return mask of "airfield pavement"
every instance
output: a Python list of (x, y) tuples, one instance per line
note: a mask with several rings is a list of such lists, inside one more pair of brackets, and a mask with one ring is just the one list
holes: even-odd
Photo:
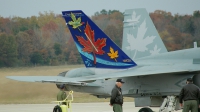
[[(0, 104), (0, 112), (53, 112), (53, 109), (56, 104)], [(72, 103), (72, 112), (113, 112), (112, 109), (113, 108), (109, 106), (109, 102), (105, 102), (101, 103)], [(125, 102), (123, 108), (123, 112), (138, 112), (141, 107), (134, 107), (134, 102)], [(152, 110), (156, 112), (158, 112), (159, 108), (157, 108), (153, 107)], [(174, 112), (181, 112), (181, 110), (177, 111)]]

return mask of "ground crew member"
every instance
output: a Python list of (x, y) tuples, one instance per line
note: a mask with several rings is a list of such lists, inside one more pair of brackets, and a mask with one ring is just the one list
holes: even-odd
[(121, 79), (117, 79), (116, 82), (116, 84), (112, 90), (111, 93), (110, 106), (113, 106), (113, 111), (116, 112), (123, 112), (122, 108), (123, 102), (122, 89), (121, 91), (122, 84), (125, 82)]
[[(60, 88), (60, 90), (57, 95), (57, 101), (61, 101), (65, 99), (66, 97), (66, 92), (64, 91), (65, 85), (61, 85)], [(65, 104), (64, 102), (63, 104)]]
[[(192, 78), (188, 78), (186, 84), (188, 84), (184, 86), (181, 91), (179, 97), (179, 102), (181, 107), (183, 107), (183, 112), (189, 112), (190, 109), (191, 111), (192, 112), (198, 112), (198, 101), (200, 97), (199, 87), (193, 84), (193, 82)], [(183, 100), (184, 102), (184, 107), (183, 104)]]

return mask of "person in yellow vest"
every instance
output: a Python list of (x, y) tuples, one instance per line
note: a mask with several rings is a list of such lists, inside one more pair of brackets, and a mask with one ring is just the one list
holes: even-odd
[[(65, 89), (65, 85), (64, 84), (60, 86), (60, 90), (57, 95), (57, 101), (63, 101), (66, 97), (66, 92), (64, 91)], [(67, 103), (62, 103), (65, 104)]]

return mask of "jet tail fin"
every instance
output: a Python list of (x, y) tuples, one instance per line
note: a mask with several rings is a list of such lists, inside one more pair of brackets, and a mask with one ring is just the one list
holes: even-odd
[(77, 48), (81, 56), (86, 67), (104, 68), (119, 69), (129, 68), (137, 65), (136, 64), (131, 58), (130, 58), (112, 41), (95, 23), (86, 15), (80, 10), (75, 10), (77, 11), (63, 11), (62, 13), (68, 27), (70, 31), (75, 42)]
[(160, 37), (146, 9), (142, 8), (138, 8), (140, 9), (133, 9), (125, 10), (124, 18), (124, 22), (123, 37), (122, 49), (127, 55), (133, 59), (139, 58), (147, 56), (154, 55), (161, 53), (167, 52), (167, 50)]

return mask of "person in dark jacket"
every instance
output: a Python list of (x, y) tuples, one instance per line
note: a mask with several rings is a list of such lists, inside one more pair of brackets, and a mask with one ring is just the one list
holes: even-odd
[[(181, 107), (183, 107), (183, 112), (189, 112), (190, 109), (191, 111), (192, 112), (198, 112), (198, 101), (200, 97), (200, 94), (199, 87), (193, 84), (193, 82), (192, 78), (188, 78), (186, 83), (188, 84), (184, 86), (181, 91), (179, 97), (179, 102)], [(184, 102), (184, 107), (183, 104), (183, 100)]]
[(121, 79), (117, 79), (116, 81), (116, 85), (114, 87), (111, 92), (110, 105), (111, 106), (113, 106), (113, 111), (116, 112), (123, 112), (122, 108), (123, 102), (122, 90), (121, 89), (123, 83), (126, 83)]

